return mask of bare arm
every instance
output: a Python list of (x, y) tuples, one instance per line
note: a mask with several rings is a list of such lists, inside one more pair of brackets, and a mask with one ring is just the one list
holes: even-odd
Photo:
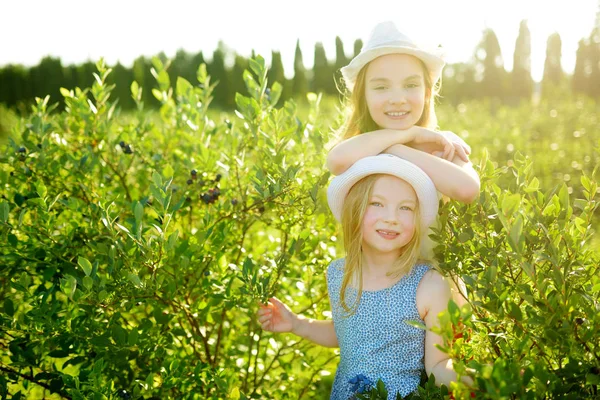
[(381, 153), (386, 149), (395, 144), (410, 143), (414, 138), (417, 130), (413, 127), (402, 131), (385, 129), (364, 133), (343, 141), (330, 150), (327, 157), (327, 167), (332, 174), (337, 175), (342, 173), (358, 160), (368, 156), (373, 156)]
[(332, 320), (320, 320), (310, 319), (294, 313), (284, 304), (273, 296), (266, 305), (260, 305), (260, 309), (257, 313), (262, 329), (272, 332), (290, 332), (325, 347), (339, 347), (337, 338)]
[[(451, 298), (451, 286), (446, 278), (442, 277), (437, 271), (430, 271), (423, 278), (417, 290), (417, 306), (424, 315), (424, 320), (427, 327), (425, 339), (425, 368), (427, 375), (434, 373), (436, 384), (443, 384), (450, 387), (450, 382), (457, 382), (457, 375), (453, 368), (453, 364), (448, 355), (437, 348), (436, 345), (443, 345), (443, 339), (437, 334), (432, 332), (431, 328), (439, 326), (438, 314), (446, 309), (448, 303)], [(462, 376), (461, 381), (468, 385), (473, 385), (472, 379), (467, 376)], [(430, 296), (434, 292), (437, 296)]]
[(432, 180), (438, 191), (451, 198), (466, 203), (470, 203), (478, 196), (480, 188), (480, 181), (470, 162), (466, 162), (456, 155), (451, 163), (444, 159), (410, 147), (405, 145), (400, 145), (396, 144), (387, 148), (384, 152), (392, 154), (411, 162), (421, 168)]
[(333, 320), (318, 320), (306, 318), (300, 315), (299, 315), (295, 322), (292, 332), (297, 335), (310, 341), (325, 347), (339, 347), (337, 337), (334, 328)]

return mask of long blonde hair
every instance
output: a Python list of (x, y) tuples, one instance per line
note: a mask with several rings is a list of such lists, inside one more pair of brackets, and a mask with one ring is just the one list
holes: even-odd
[[(380, 129), (380, 128), (373, 120), (369, 112), (365, 94), (365, 79), (368, 63), (359, 72), (356, 79), (353, 90), (346, 98), (346, 107), (348, 111), (348, 115), (346, 121), (341, 127), (338, 132), (339, 141), (342, 141), (365, 132), (369, 132)], [(423, 72), (425, 84), (425, 106), (422, 115), (416, 125), (431, 129), (437, 129), (437, 117), (435, 111), (435, 100), (439, 94), (441, 83), (441, 78), (434, 84), (426, 66), (422, 60), (418, 59), (421, 64)]]
[[(374, 174), (366, 177), (357, 182), (350, 190), (344, 201), (341, 218), (345, 251), (346, 255), (345, 260), (344, 274), (340, 291), (340, 301), (343, 308), (350, 317), (357, 309), (362, 293), (363, 281), (362, 277), (363, 263), (362, 240), (363, 240), (362, 223), (375, 183), (384, 174)], [(420, 221), (420, 211), (417, 203), (414, 214), (415, 220), (415, 231), (412, 239), (404, 247), (400, 256), (396, 261), (389, 275), (394, 279), (398, 279), (405, 274), (409, 273), (420, 257), (421, 234)], [(353, 304), (349, 306), (346, 300), (346, 290), (351, 282), (358, 283), (358, 292)]]

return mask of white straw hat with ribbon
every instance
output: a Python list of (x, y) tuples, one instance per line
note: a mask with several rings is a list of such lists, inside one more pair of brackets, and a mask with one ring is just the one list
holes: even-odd
[(387, 21), (376, 25), (367, 41), (357, 56), (345, 67), (341, 68), (341, 72), (346, 86), (349, 91), (352, 91), (357, 77), (361, 69), (371, 61), (378, 57), (389, 54), (408, 54), (414, 56), (423, 61), (427, 68), (433, 85), (437, 82), (440, 77), (445, 63), (443, 59), (441, 50), (427, 50), (420, 47), (407, 36), (399, 31), (393, 22)]

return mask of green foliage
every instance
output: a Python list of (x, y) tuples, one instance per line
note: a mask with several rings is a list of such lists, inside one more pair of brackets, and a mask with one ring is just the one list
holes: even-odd
[[(308, 110), (298, 109), (294, 100), (281, 102), (282, 85), (268, 82), (265, 60), (256, 56), (241, 76), (247, 92), (235, 95), (236, 116), (211, 112), (215, 83), (202, 63), (195, 73), (195, 82), (168, 74), (169, 61), (154, 58), (141, 78), (154, 77), (154, 87), (149, 92), (136, 80), (129, 86), (136, 111), (126, 116), (111, 95), (117, 89), (109, 81), (112, 71), (100, 60), (90, 87), (60, 88), (66, 107), (61, 111), (45, 97), (37, 99), (30, 115), (10, 123), (10, 137), (0, 153), (0, 238), (0, 398), (45, 398), (51, 392), (55, 398), (234, 398), (328, 398), (338, 353), (286, 334), (263, 333), (255, 316), (259, 304), (274, 295), (307, 317), (323, 319), (329, 316), (324, 271), (330, 261), (341, 256), (338, 228), (326, 207), (323, 191), (329, 178), (324, 167), (332, 117), (321, 113), (321, 96), (308, 95)], [(598, 119), (594, 102), (548, 100), (518, 108), (496, 107), (484, 102), (441, 107), (438, 112), (443, 127), (464, 136), (472, 146), (482, 181), (482, 195), (473, 205), (445, 204), (441, 210), (436, 253), (441, 269), (466, 281), (469, 306), (459, 308), (451, 302), (439, 332), (459, 374), (475, 377), (475, 388), (451, 385), (454, 398), (467, 398), (472, 390), (478, 398), (593, 398), (597, 396), (599, 307), (598, 252), (591, 243), (597, 223), (597, 177), (593, 171), (600, 162), (597, 139), (592, 135)], [(447, 398), (447, 391), (431, 379), (424, 381), (413, 398)], [(147, 112), (148, 95), (159, 104), (158, 112)]]
[(0, 208), (1, 257), (0, 270), (0, 342), (2, 347), (0, 393), (35, 393), (36, 387), (69, 398), (115, 398), (124, 396), (166, 398), (223, 398), (240, 392), (240, 398), (285, 397), (285, 393), (311, 392), (317, 371), (331, 364), (331, 353), (299, 340), (279, 343), (262, 332), (254, 317), (258, 304), (274, 294), (315, 317), (325, 309), (323, 280), (317, 278), (336, 253), (329, 241), (334, 226), (318, 198), (328, 175), (323, 172), (325, 135), (315, 127), (316, 102), (310, 118), (299, 121), (294, 101), (275, 108), (282, 85), (267, 86), (264, 59), (252, 60), (244, 78), (251, 96), (238, 95), (237, 119), (214, 121), (206, 116), (214, 87), (203, 64), (197, 71), (197, 87), (181, 77), (172, 83), (162, 60), (154, 58), (152, 72), (157, 82), (152, 94), (161, 103), (158, 122), (144, 112), (144, 93), (136, 81), (130, 87), (138, 110), (135, 115), (124, 119), (110, 96), (113, 86), (105, 82), (111, 71), (100, 61), (92, 88), (61, 89), (67, 107), (64, 112), (53, 114), (47, 98), (38, 99), (29, 117), (18, 123), (0, 158), (0, 179), (6, 190)]

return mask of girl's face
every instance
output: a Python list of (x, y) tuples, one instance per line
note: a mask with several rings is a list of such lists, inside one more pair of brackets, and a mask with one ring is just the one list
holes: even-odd
[(382, 129), (395, 129), (402, 130), (410, 128), (418, 122), (423, 112), (425, 104), (425, 84), (422, 65), (418, 59), (410, 55), (404, 54), (389, 54), (377, 58), (370, 62), (367, 68), (365, 78), (365, 96), (369, 112), (374, 122)]
[(410, 242), (415, 233), (415, 212), (418, 202), (414, 189), (405, 181), (390, 175), (385, 175), (376, 180), (364, 216), (362, 225), (363, 243), (363, 252), (373, 255), (381, 255), (395, 253), (399, 256), (404, 246)]

